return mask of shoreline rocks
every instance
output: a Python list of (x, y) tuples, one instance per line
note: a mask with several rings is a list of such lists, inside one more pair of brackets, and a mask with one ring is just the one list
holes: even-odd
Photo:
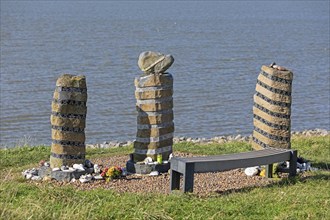
[[(252, 135), (244, 136), (240, 134), (235, 134), (237, 135), (231, 135), (225, 136), (225, 135), (213, 137), (211, 138), (203, 138), (197, 137), (197, 138), (181, 136), (179, 137), (174, 137), (173, 140), (174, 143), (190, 142), (191, 143), (201, 144), (224, 143), (236, 141), (248, 142), (252, 140)], [(87, 144), (86, 147), (92, 149), (106, 149), (111, 148), (124, 147), (129, 146), (133, 144), (133, 141), (126, 141), (122, 142), (114, 141), (110, 141), (108, 142), (106, 141), (101, 144)], [(311, 130), (295, 131), (291, 131), (291, 135), (292, 137), (299, 136), (304, 136), (308, 137), (317, 136), (325, 136), (330, 135), (330, 131), (323, 129), (313, 129)]]
[[(220, 143), (224, 143), (234, 141), (240, 141), (249, 142), (253, 136), (251, 135), (244, 136), (240, 134), (235, 134), (237, 135), (225, 135), (217, 136), (210, 138), (203, 138), (197, 137), (197, 138), (181, 136), (179, 137), (177, 136), (173, 138), (174, 143), (190, 142), (199, 144)], [(101, 145), (100, 143), (92, 144), (86, 144), (86, 148), (95, 149), (104, 149), (121, 147), (125, 147), (129, 146), (133, 144), (133, 141), (104, 141)], [(316, 128), (318, 129), (314, 129), (299, 131), (291, 131), (291, 135), (292, 137), (301, 136), (310, 137), (321, 136), (325, 136), (330, 135), (330, 129), (329, 131), (325, 129), (320, 129)], [(11, 149), (10, 147), (2, 146), (0, 146), (0, 151), (1, 149), (6, 150)], [(49, 166), (49, 162), (45, 162), (45, 166)]]

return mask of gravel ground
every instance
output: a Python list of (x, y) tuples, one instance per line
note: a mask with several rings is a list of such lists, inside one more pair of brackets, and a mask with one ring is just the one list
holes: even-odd
[[(273, 182), (272, 180), (258, 176), (249, 177), (245, 175), (243, 170), (239, 169), (223, 172), (209, 173), (195, 174), (194, 183), (194, 194), (201, 196), (206, 196), (234, 191), (238, 191), (245, 188), (265, 186)], [(67, 184), (72, 185), (82, 190), (91, 190), (97, 188), (111, 189), (120, 193), (125, 192), (143, 193), (150, 192), (164, 194), (169, 194), (170, 192), (169, 188), (170, 184), (170, 175), (167, 173), (157, 176), (141, 175), (129, 175), (125, 178), (113, 180), (109, 182), (102, 180), (93, 181), (88, 183), (81, 183), (78, 181), (67, 183), (63, 183), (54, 181), (55, 184), (62, 185)], [(128, 158), (127, 156), (115, 156), (107, 158), (93, 159), (91, 161), (95, 164), (103, 165), (105, 167), (116, 165), (124, 167)], [(190, 157), (194, 155), (190, 154), (176, 153), (175, 156), (186, 157)]]

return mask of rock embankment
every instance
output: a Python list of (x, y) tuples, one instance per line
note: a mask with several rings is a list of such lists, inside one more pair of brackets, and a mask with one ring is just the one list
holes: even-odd
[[(211, 138), (195, 138), (182, 136), (180, 137), (174, 137), (173, 139), (174, 143), (178, 143), (187, 142), (199, 144), (223, 143), (225, 143), (235, 141), (239, 141), (248, 142), (252, 139), (252, 135), (246, 136), (244, 136), (240, 134), (237, 135), (222, 136), (218, 136)], [(110, 141), (108, 142), (106, 141), (101, 144), (87, 144), (86, 147), (96, 149), (100, 148), (102, 149), (120, 147), (124, 147), (133, 144), (133, 141), (118, 142), (116, 141)], [(304, 136), (308, 137), (317, 136), (326, 136), (330, 134), (330, 131), (328, 131), (324, 129), (315, 129), (311, 130), (297, 131), (292, 131), (291, 134), (293, 137), (298, 136)]]

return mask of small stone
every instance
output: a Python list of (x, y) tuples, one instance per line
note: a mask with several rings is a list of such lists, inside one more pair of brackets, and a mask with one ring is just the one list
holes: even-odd
[(31, 180), (37, 181), (41, 181), (43, 178), (39, 176), (33, 176), (32, 175)]
[(148, 175), (153, 176), (158, 176), (159, 174), (159, 172), (157, 171), (153, 171)]
[(41, 167), (44, 166), (45, 162), (46, 161), (42, 160), (39, 162), (39, 166)]
[(240, 134), (238, 135), (233, 139), (237, 140), (241, 139), (242, 136)]
[(110, 146), (108, 147), (115, 147), (115, 146), (117, 143), (118, 142), (110, 141), (108, 145)]
[(91, 168), (87, 168), (85, 169), (87, 173), (92, 174), (90, 173), (94, 173), (94, 168), (93, 167)]
[(98, 180), (103, 180), (103, 177), (101, 175), (97, 175), (93, 177), (95, 178), (93, 179)]
[(126, 168), (122, 168), (122, 171), (121, 176), (127, 176), (127, 172)]
[(79, 180), (81, 183), (85, 183), (91, 181), (92, 180), (92, 176), (89, 174), (87, 175), (82, 175), (79, 179)]
[(97, 174), (101, 173), (101, 169), (98, 164), (94, 164), (94, 173)]
[(50, 167), (50, 163), (48, 162), (46, 162), (45, 161), (44, 166), (49, 167)]
[(89, 160), (85, 160), (85, 167), (90, 168), (94, 167), (93, 166), (93, 163)]
[(69, 170), (69, 167), (67, 166), (61, 166), (61, 168), (60, 168), (62, 171)]
[(70, 182), (74, 183), (75, 181), (76, 183), (76, 179), (74, 178), (72, 178)]
[(74, 169), (84, 171), (85, 170), (83, 164), (74, 164), (73, 167)]
[(61, 169), (57, 167), (56, 167), (51, 170), (53, 171), (59, 171)]
[(94, 145), (90, 144), (86, 144), (86, 148), (94, 149), (96, 147)]
[(66, 170), (62, 170), (62, 172), (67, 172), (65, 173), (73, 172), (75, 172), (69, 169)]
[(45, 181), (51, 181), (52, 178), (49, 176), (45, 176), (45, 178), (44, 176), (42, 180)]
[(186, 137), (182, 136), (184, 137), (180, 137), (179, 140), (180, 141), (185, 141), (186, 139)]
[(30, 179), (34, 176), (30, 173), (27, 173), (25, 176), (26, 179)]

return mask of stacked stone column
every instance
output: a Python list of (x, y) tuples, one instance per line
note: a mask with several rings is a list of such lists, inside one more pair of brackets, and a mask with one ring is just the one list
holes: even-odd
[(82, 164), (85, 160), (85, 154), (86, 150), (85, 143), (85, 125), (87, 109), (86, 105), (87, 99), (87, 89), (85, 76), (77, 76), (65, 74), (58, 78), (55, 91), (53, 96), (51, 117), (52, 137), (52, 144), (51, 149), (50, 164), (52, 168), (57, 167), (64, 165)]
[(262, 66), (261, 71), (257, 79), (256, 92), (254, 96), (254, 104), (253, 108), (254, 120), (253, 118), (254, 126), (252, 145), (254, 149), (261, 149), (270, 147), (277, 148), (283, 148), (287, 149), (291, 148), (290, 144), (291, 126), (291, 103), (292, 99), (291, 97), (293, 73), (285, 68), (273, 66), (270, 67), (266, 66)]
[(134, 143), (134, 152), (133, 157), (135, 162), (143, 161), (147, 157), (151, 157), (155, 162), (157, 159), (157, 155), (161, 154), (163, 159), (164, 160), (168, 160), (169, 156), (172, 152), (173, 138), (174, 127), (173, 118), (173, 78), (171, 74), (167, 73), (160, 73), (158, 74), (153, 74), (139, 77), (135, 79), (135, 88), (136, 86), (135, 96), (137, 100), (136, 106), (138, 114), (137, 119), (137, 131), (136, 140)]

